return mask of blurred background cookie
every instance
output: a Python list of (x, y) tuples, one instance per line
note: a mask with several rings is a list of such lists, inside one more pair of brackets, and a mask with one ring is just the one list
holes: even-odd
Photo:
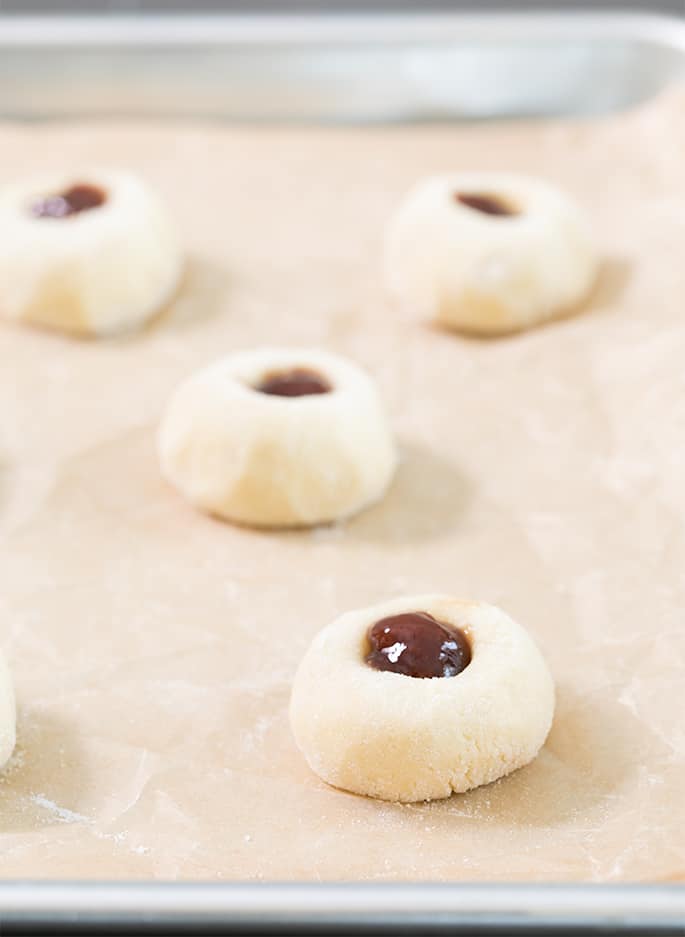
[(16, 718), (14, 693), (11, 675), (4, 657), (0, 653), (0, 768), (6, 763), (14, 750), (16, 734)]
[(16, 184), (0, 192), (0, 316), (84, 336), (105, 336), (135, 328), (150, 319), (174, 295), (182, 270), (182, 257), (178, 233), (164, 206), (142, 181), (130, 173), (115, 171), (90, 171)]
[(198, 372), (181, 385), (169, 403), (159, 434), (159, 452), (163, 473), (193, 504), (210, 513), (232, 521), (257, 526), (307, 526), (347, 517), (382, 497), (396, 468), (395, 448), (378, 393), (372, 380), (353, 362), (324, 351), (268, 348), (231, 355)]
[(387, 228), (384, 261), (386, 283), (405, 307), (453, 329), (479, 334), (497, 334), (520, 330), (572, 311), (587, 295), (596, 277), (598, 262), (589, 226), (580, 209), (566, 194), (543, 180), (509, 173), (477, 172), (439, 175), (419, 182), (407, 195)]

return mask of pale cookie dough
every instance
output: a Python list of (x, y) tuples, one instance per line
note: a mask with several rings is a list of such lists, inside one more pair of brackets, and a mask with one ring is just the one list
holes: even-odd
[(345, 518), (382, 497), (396, 467), (396, 451), (378, 393), (371, 379), (356, 365), (342, 357), (321, 351), (267, 348), (234, 354), (198, 372), (179, 387), (169, 403), (159, 433), (159, 454), (163, 474), (198, 508), (225, 519), (253, 526), (305, 526)]
[(143, 182), (127, 172), (94, 170), (25, 182), (0, 191), (0, 316), (84, 336), (105, 336), (139, 326), (147, 321), (171, 298), (179, 282), (183, 264), (178, 233), (165, 208)]
[(411, 190), (386, 229), (384, 264), (387, 285), (406, 308), (453, 329), (483, 335), (517, 331), (571, 311), (587, 296), (597, 275), (598, 260), (589, 225), (578, 206), (564, 193), (545, 181), (521, 175), (492, 172), (442, 174), (423, 180)]
[(8, 761), (14, 749), (16, 736), (16, 719), (14, 694), (12, 681), (9, 669), (3, 657), (0, 653), (0, 769)]
[[(316, 636), (299, 667), (293, 685), (290, 713), (294, 737), (313, 771), (330, 784), (349, 791), (391, 801), (410, 802), (444, 798), (493, 781), (532, 761), (544, 742), (552, 722), (554, 707), (554, 683), (540, 652), (526, 631), (499, 609), (483, 603), (463, 601), (440, 595), (419, 595), (394, 600), (343, 615)], [(365, 660), (372, 649), (368, 631), (376, 622), (418, 611), (462, 632), (440, 647), (442, 673), (457, 675), (421, 677), (375, 668)], [(387, 647), (374, 655), (386, 659), (385, 667), (401, 666), (405, 655), (414, 662), (423, 660), (405, 634), (394, 625), (387, 635)]]

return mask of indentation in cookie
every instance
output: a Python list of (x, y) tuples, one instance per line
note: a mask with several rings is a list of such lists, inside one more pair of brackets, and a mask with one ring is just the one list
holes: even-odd
[(30, 208), (32, 215), (37, 218), (63, 218), (78, 214), (102, 206), (107, 199), (107, 194), (102, 188), (86, 183), (79, 183), (71, 186), (63, 192), (42, 197), (33, 202)]
[(329, 393), (333, 388), (325, 377), (316, 371), (305, 368), (294, 368), (287, 370), (267, 373), (256, 386), (256, 390), (263, 394), (286, 397), (297, 397)]
[(454, 195), (455, 200), (461, 204), (471, 209), (488, 215), (502, 217), (513, 217), (520, 214), (520, 209), (512, 202), (499, 195), (489, 193), (471, 192), (456, 192)]
[(464, 632), (453, 626), (437, 620), (430, 614), (423, 612), (408, 612), (381, 619), (369, 628), (368, 635), (370, 650), (365, 659), (367, 664), (378, 670), (389, 671), (417, 678), (452, 677), (463, 671), (471, 661), (471, 647)]

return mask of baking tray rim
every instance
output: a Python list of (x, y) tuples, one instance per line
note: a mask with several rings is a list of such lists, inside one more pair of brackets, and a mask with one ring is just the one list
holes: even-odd
[(199, 926), (325, 926), (333, 924), (352, 927), (397, 924), (404, 926), (496, 927), (559, 928), (590, 926), (669, 930), (685, 927), (685, 886), (676, 884), (455, 883), (248, 883), (16, 881), (0, 883), (0, 927), (20, 921), (23, 925), (48, 921), (87, 924), (156, 922), (168, 927), (194, 921)]
[[(57, 16), (48, 14), (6, 16), (0, 8), (0, 43), (9, 46), (78, 46), (109, 45), (140, 46), (177, 44), (185, 46), (231, 43), (246, 45), (343, 43), (347, 44), (440, 42), (477, 40), (495, 43), (518, 40), (545, 42), (552, 32), (566, 40), (632, 40), (657, 43), (685, 53), (685, 18), (667, 14), (602, 10), (528, 11), (505, 13), (494, 11), (478, 13), (441, 12), (405, 13), (291, 14), (254, 14), (232, 13), (183, 16), (166, 14)], [(487, 22), (487, 35), (482, 29)]]
[[(3, 16), (0, 2), (0, 110), (2, 119), (25, 121), (115, 118), (216, 119), (250, 123), (397, 124), (435, 120), (574, 116), (612, 113), (633, 107), (685, 75), (685, 18), (659, 14), (600, 11), (499, 12), (296, 14), (129, 15)], [(548, 72), (558, 67), (558, 56), (567, 46), (571, 55), (561, 81), (535, 85), (533, 64), (537, 53)], [(510, 77), (503, 92), (488, 84), (493, 58), (500, 54)], [(474, 82), (472, 57), (482, 51), (487, 61), (480, 90), (466, 93), (462, 82)], [(146, 56), (150, 57), (143, 81), (111, 83), (111, 73), (137, 74)], [(350, 91), (362, 75), (378, 91), (362, 98)], [(180, 94), (169, 103), (168, 86), (179, 73), (187, 75)], [(327, 55), (335, 56), (336, 68), (328, 71), (322, 64)], [(380, 52), (390, 55), (382, 70), (376, 63)], [(41, 83), (47, 83), (51, 93), (41, 94)], [(283, 81), (291, 82), (288, 93), (283, 95)]]

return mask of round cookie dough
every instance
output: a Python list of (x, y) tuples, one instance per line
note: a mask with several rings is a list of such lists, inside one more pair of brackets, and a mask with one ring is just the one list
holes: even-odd
[(146, 322), (170, 299), (178, 285), (183, 265), (178, 233), (164, 207), (142, 181), (129, 173), (114, 171), (90, 171), (12, 185), (0, 192), (0, 316), (84, 336), (105, 336), (130, 329)]
[[(502, 611), (490, 605), (437, 595), (419, 595), (394, 600), (343, 615), (316, 635), (299, 667), (293, 685), (290, 714), (294, 737), (313, 771), (330, 784), (349, 791), (391, 801), (410, 802), (444, 798), (493, 781), (532, 761), (544, 742), (552, 722), (554, 707), (554, 683), (540, 652), (528, 633)], [(391, 670), (379, 670), (367, 663), (367, 656), (374, 656), (368, 633), (376, 622), (414, 612), (429, 616), (466, 638), (471, 653), (453, 659), (460, 647), (456, 641), (443, 644), (441, 663), (447, 676), (412, 676)], [(383, 652), (393, 666), (412, 654), (411, 642), (393, 639)], [(422, 656), (413, 654), (414, 666)]]
[(251, 526), (305, 526), (345, 518), (382, 497), (396, 467), (396, 451), (377, 390), (368, 376), (359, 367), (344, 358), (323, 351), (267, 348), (233, 354), (198, 372), (179, 387), (169, 404), (159, 432), (159, 454), (163, 474), (198, 508), (222, 518)]
[(452, 329), (475, 334), (491, 335), (524, 329), (571, 311), (588, 295), (597, 275), (598, 260), (589, 225), (578, 206), (566, 194), (545, 181), (522, 175), (493, 172), (443, 174), (422, 180), (409, 192), (386, 231), (384, 264), (386, 283), (403, 305)]
[(0, 768), (6, 763), (14, 750), (16, 735), (16, 722), (15, 703), (12, 680), (9, 669), (3, 657), (0, 653)]

